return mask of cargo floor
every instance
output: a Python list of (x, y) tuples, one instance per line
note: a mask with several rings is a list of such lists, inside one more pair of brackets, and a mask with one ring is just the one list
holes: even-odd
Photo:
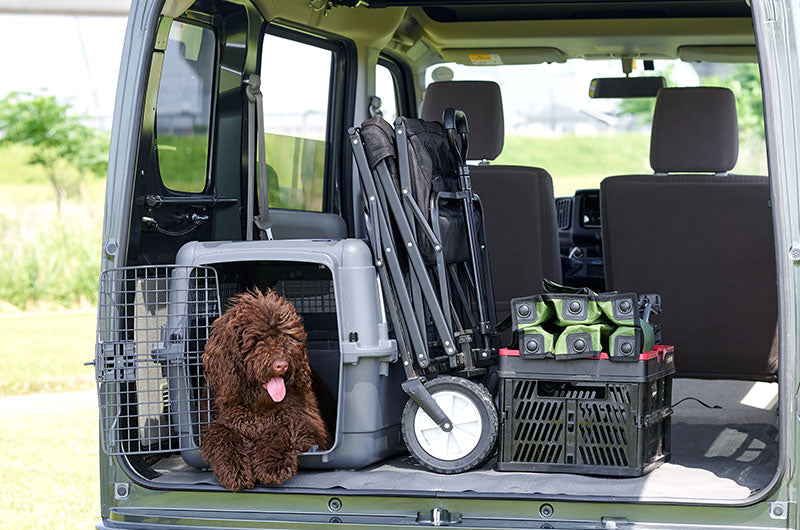
[[(509, 472), (493, 471), (493, 461), (480, 469), (457, 475), (441, 475), (429, 472), (418, 466), (407, 455), (359, 470), (304, 471), (283, 486), (297, 488), (363, 490), (380, 490), (449, 493), (494, 493), (616, 497), (658, 501), (681, 500), (735, 501), (744, 499), (767, 485), (774, 474), (778, 465), (777, 426), (777, 384), (730, 381), (703, 381), (687, 379), (675, 380), (673, 390), (675, 410), (672, 422), (672, 459), (642, 478), (612, 478), (581, 475)], [(162, 475), (154, 481), (164, 484), (217, 484), (210, 472), (200, 472), (183, 464), (178, 456), (159, 461), (153, 468)], [(722, 408), (709, 408), (698, 401)]]

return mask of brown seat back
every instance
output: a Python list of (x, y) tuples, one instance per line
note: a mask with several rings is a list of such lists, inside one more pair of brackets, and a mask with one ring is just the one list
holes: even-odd
[[(546, 170), (539, 168), (482, 164), (471, 167), (472, 185), (483, 203), (495, 301), (498, 321), (509, 315), (509, 302), (511, 298), (542, 292), (542, 277), (560, 282), (561, 270), (552, 180)], [(500, 90), (496, 83), (489, 81), (449, 81), (432, 83), (427, 89), (421, 115), (426, 120), (441, 121), (443, 109), (454, 106), (467, 114), (470, 131), (469, 158), (475, 160), (493, 160), (502, 152), (504, 136), (504, 123)]]

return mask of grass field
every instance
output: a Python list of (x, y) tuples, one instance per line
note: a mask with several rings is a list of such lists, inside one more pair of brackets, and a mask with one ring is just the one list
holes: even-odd
[(0, 396), (39, 392), (56, 392), (93, 389), (94, 367), (82, 365), (94, 357), (96, 314), (92, 309), (72, 312), (34, 313), (27, 312), (0, 314), (0, 384)]
[(0, 452), (2, 459), (0, 471), (0, 530), (44, 529), (91, 529), (99, 518), (100, 509), (98, 475), (97, 410), (90, 396), (71, 394), (0, 398)]

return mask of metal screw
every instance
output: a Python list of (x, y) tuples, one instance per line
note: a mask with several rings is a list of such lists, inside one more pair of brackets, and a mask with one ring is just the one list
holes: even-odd
[(341, 518), (337, 517), (332, 517), (329, 519), (329, 523), (337, 524), (342, 522)]
[(539, 350), (539, 345), (537, 341), (533, 339), (529, 340), (526, 344), (526, 349), (531, 352), (535, 352)]
[(398, 129), (397, 132), (398, 135), (403, 134), (403, 130), (402, 129)]
[(531, 312), (531, 310), (529, 306), (525, 304), (523, 304), (518, 307), (517, 311), (520, 316), (525, 317), (529, 316)]
[(545, 504), (541, 505), (539, 510), (540, 516), (547, 518), (551, 517), (554, 513), (554, 509), (553, 508), (550, 504)]
[(585, 340), (581, 339), (577, 339), (573, 344), (573, 349), (574, 347), (575, 351), (581, 352), (581, 351), (585, 350), (586, 346)]
[(631, 309), (631, 305), (630, 301), (626, 300), (624, 300), (619, 304), (619, 308), (622, 313), (628, 313)]
[(358, 144), (358, 140), (353, 140), (353, 144), (357, 145)]
[(339, 511), (342, 507), (342, 501), (338, 498), (333, 497), (329, 500), (328, 504), (329, 510), (334, 512)]
[(633, 349), (633, 347), (630, 343), (626, 342), (620, 346), (620, 349), (622, 353), (627, 355), (631, 353)]
[(782, 517), (784, 513), (783, 507), (781, 505), (775, 504), (772, 511), (773, 515), (778, 517)]
[(580, 302), (576, 300), (577, 301), (573, 301), (569, 304), (568, 308), (571, 313), (576, 314), (580, 312), (582, 307)]
[(109, 257), (113, 257), (117, 252), (118, 248), (117, 244), (114, 242), (108, 242), (105, 247), (105, 251), (106, 253)]
[(117, 483), (114, 485), (115, 499), (123, 499), (128, 497), (129, 493), (129, 485), (126, 483)]

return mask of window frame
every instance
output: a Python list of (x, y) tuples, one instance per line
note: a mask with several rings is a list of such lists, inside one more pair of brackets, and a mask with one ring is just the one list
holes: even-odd
[(344, 124), (349, 116), (351, 122), (355, 105), (352, 102), (355, 86), (351, 66), (357, 62), (351, 59), (355, 56), (355, 46), (349, 41), (326, 34), (314, 32), (283, 22), (272, 22), (264, 23), (258, 47), (258, 56), (255, 70), (260, 76), (263, 66), (264, 37), (268, 35), (281, 38), (327, 50), (331, 53), (331, 62), (326, 119), (323, 182), (323, 197), (321, 211), (268, 207), (275, 210), (320, 213), (332, 213), (341, 214), (342, 207), (340, 178), (347, 173), (347, 167), (350, 163), (350, 157), (336, 156), (344, 150)]
[(415, 104), (413, 78), (410, 67), (400, 58), (392, 53), (384, 50), (379, 56), (376, 65), (384, 67), (389, 71), (392, 76), (394, 86), (398, 115), (411, 118), (417, 118), (417, 109)]
[[(212, 182), (213, 168), (215, 161), (216, 129), (216, 109), (218, 94), (220, 51), (221, 53), (220, 41), (217, 29), (212, 23), (209, 17), (193, 16), (193, 12), (188, 12), (172, 21), (172, 25), (177, 22), (211, 30), (214, 40), (214, 53), (212, 66), (211, 95), (209, 106), (209, 126), (205, 173), (204, 178), (204, 187), (199, 191), (190, 191), (178, 190), (168, 187), (162, 178), (160, 159), (158, 153), (158, 102), (161, 94), (160, 85), (157, 98), (156, 96), (152, 136), (153, 140), (155, 165), (158, 176), (158, 185), (162, 193), (166, 192), (175, 196), (193, 197), (207, 195), (213, 190)], [(163, 78), (163, 64), (159, 79)], [(166, 58), (166, 46), (163, 52)]]

